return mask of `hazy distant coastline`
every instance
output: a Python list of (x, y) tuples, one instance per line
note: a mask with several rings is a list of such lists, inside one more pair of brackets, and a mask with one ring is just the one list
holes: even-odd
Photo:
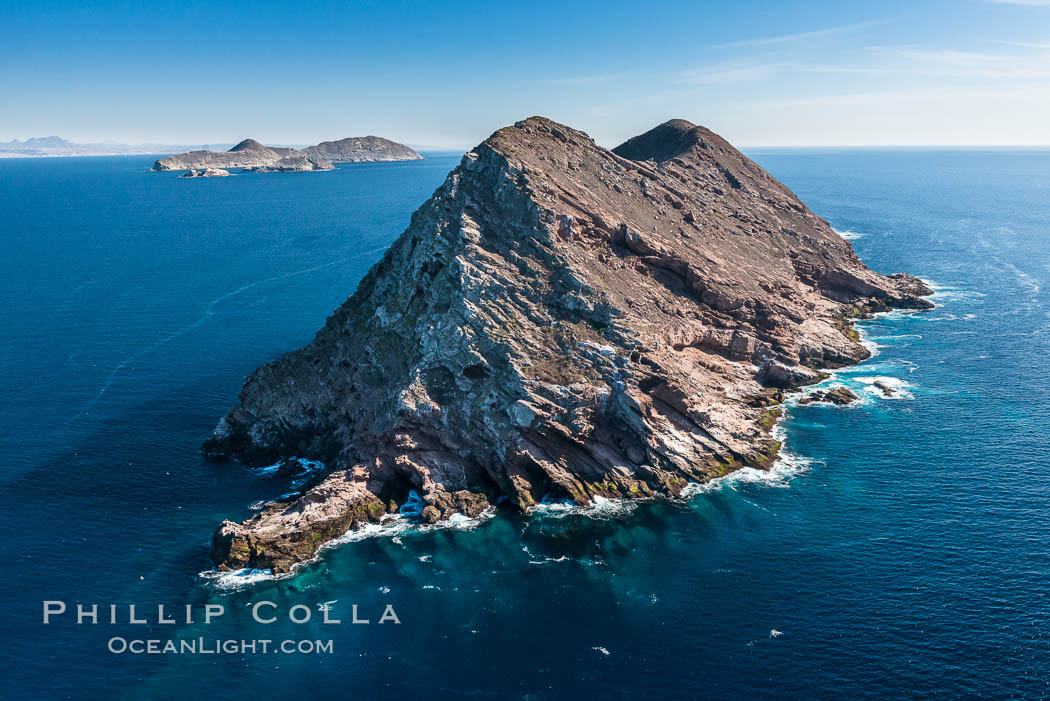
[(0, 158), (98, 156), (160, 154), (177, 153), (192, 150), (226, 150), (233, 144), (218, 144), (184, 145), (157, 143), (129, 144), (113, 143), (76, 143), (57, 136), (48, 136), (0, 142)]
[[(94, 156), (148, 155), (175, 156), (195, 152), (227, 152), (240, 146), (236, 142), (196, 144), (149, 143), (131, 144), (105, 142), (97, 143), (77, 143), (58, 136), (32, 137), (24, 140), (0, 141), (0, 158), (77, 157)], [(326, 159), (336, 163), (399, 160), (413, 160), (421, 158), (418, 152), (409, 146), (372, 136), (366, 137), (355, 137), (313, 145), (279, 145), (271, 147), (283, 155), (289, 155), (300, 152), (317, 160)]]

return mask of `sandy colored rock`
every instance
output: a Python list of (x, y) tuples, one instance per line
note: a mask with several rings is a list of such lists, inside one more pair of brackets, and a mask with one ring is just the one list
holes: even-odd
[(182, 178), (213, 177), (225, 177), (230, 175), (230, 173), (224, 169), (214, 168), (207, 168), (203, 170), (189, 170), (178, 177)]
[(247, 169), (253, 172), (303, 172), (312, 171), (333, 170), (334, 166), (331, 162), (321, 159), (317, 159), (298, 154), (283, 157), (269, 164), (252, 167)]

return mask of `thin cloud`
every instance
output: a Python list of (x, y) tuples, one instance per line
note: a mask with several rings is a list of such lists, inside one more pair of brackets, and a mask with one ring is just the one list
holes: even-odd
[(739, 40), (715, 45), (716, 48), (727, 48), (765, 46), (803, 41), (826, 37), (852, 31), (876, 24), (872, 22), (864, 22), (796, 33)]
[[(1027, 87), (1022, 89), (998, 89), (994, 88), (953, 90), (895, 90), (826, 95), (816, 95), (796, 98), (759, 100), (748, 103), (752, 108), (770, 109), (803, 108), (807, 109), (846, 106), (860, 106), (897, 104), (912, 105), (927, 102), (990, 100), (1003, 100), (1007, 99), (1045, 103), (1050, 92), (1033, 91)], [(1050, 88), (1050, 84), (1043, 84), (1043, 89)]]
[(941, 50), (918, 49), (909, 47), (869, 47), (869, 51), (874, 61), (874, 67), (884, 72), (945, 77), (1009, 79), (1038, 79), (1050, 77), (1050, 64), (1045, 53), (1033, 53), (1026, 55), (987, 53), (945, 49)]
[(1012, 46), (1025, 48), (1046, 49), (1050, 49), (1050, 43), (1034, 42), (1027, 42), (1003, 40), (991, 40), (995, 43)]
[(1050, 0), (986, 0), (986, 2), (990, 2), (998, 4), (1008, 4), (1028, 6), (1050, 6)]
[(759, 80), (770, 77), (775, 74), (791, 71), (798, 68), (800, 64), (795, 64), (779, 62), (728, 62), (716, 64), (674, 74), (671, 78), (672, 82), (709, 85)]
[(541, 79), (537, 81), (539, 84), (555, 86), (576, 86), (598, 84), (606, 83), (617, 80), (623, 77), (624, 73), (610, 73), (606, 74), (571, 76), (553, 78)]
[(909, 47), (885, 47), (873, 46), (864, 49), (854, 55), (851, 62), (835, 61), (830, 63), (777, 61), (721, 62), (674, 74), (670, 78), (670, 82), (700, 85), (713, 85), (760, 81), (789, 74), (861, 74), (891, 76), (916, 76), (952, 78), (1011, 80), (1050, 79), (1050, 59), (1043, 47), (1031, 47), (1039, 50), (1021, 55), (1013, 54), (983, 53), (955, 50), (934, 50)]

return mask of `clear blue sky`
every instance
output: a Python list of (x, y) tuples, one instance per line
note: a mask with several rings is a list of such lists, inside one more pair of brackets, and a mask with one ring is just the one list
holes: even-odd
[(0, 140), (56, 134), (78, 141), (231, 142), (248, 136), (270, 143), (300, 143), (372, 133), (415, 144), (469, 148), (500, 126), (539, 113), (584, 130), (608, 146), (673, 116), (707, 125), (739, 145), (1050, 144), (1050, 0), (985, 0), (698, 2), (405, 2), (195, 2), (0, 2)]

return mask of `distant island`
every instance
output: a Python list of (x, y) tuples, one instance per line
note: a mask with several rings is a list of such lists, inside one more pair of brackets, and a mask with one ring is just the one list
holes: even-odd
[(400, 143), (376, 136), (351, 137), (302, 148), (266, 146), (252, 139), (247, 139), (231, 147), (226, 143), (193, 145), (162, 143), (127, 144), (119, 143), (77, 143), (58, 136), (47, 136), (0, 141), (0, 158), (142, 155), (174, 153), (178, 155), (160, 159), (153, 166), (153, 171), (202, 171), (196, 175), (208, 177), (215, 174), (204, 173), (209, 169), (241, 168), (260, 172), (289, 172), (331, 170), (336, 163), (381, 162), (423, 159), (418, 152)]
[(416, 160), (423, 158), (420, 154), (405, 145), (375, 136), (345, 138), (337, 141), (328, 141), (302, 149), (275, 147), (268, 147), (253, 139), (246, 139), (227, 151), (196, 150), (160, 159), (155, 162), (152, 171), (187, 171), (237, 168), (258, 172), (294, 172), (332, 170), (335, 163), (347, 163)]
[[(171, 153), (188, 150), (191, 146), (159, 143), (147, 143), (134, 145), (118, 143), (76, 143), (58, 136), (30, 138), (23, 140), (0, 141), (0, 158), (53, 157), (132, 155)], [(200, 149), (217, 148), (222, 149), (227, 145), (205, 144), (195, 147)]]

